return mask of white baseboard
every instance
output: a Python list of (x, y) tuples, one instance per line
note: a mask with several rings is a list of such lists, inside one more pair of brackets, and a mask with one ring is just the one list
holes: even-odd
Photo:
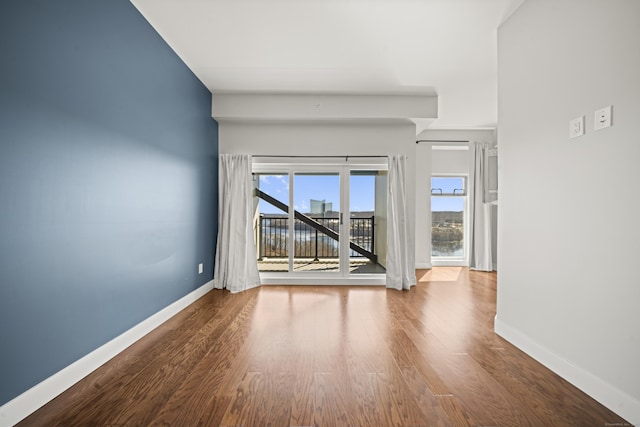
[(549, 350), (518, 330), (503, 322), (496, 315), (494, 329), (496, 333), (569, 382), (609, 409), (628, 421), (633, 426), (640, 426), (640, 401), (572, 363)]
[(110, 341), (48, 378), (23, 393), (0, 407), (0, 427), (6, 427), (13, 426), (69, 388), (83, 378), (108, 361), (170, 318), (213, 289), (213, 280), (212, 280), (151, 316), (117, 337)]
[(433, 266), (432, 263), (428, 262), (430, 263), (416, 263), (415, 265), (415, 269), (432, 269)]

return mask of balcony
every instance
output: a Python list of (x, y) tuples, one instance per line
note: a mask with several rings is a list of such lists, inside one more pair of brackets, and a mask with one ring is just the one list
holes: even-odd
[[(328, 216), (321, 216), (305, 215), (304, 221), (296, 218), (293, 232), (294, 244), (294, 271), (339, 271), (339, 242), (336, 238), (339, 228), (339, 218), (336, 212)], [(256, 237), (259, 269), (263, 272), (288, 272), (289, 242), (288, 216), (284, 214), (261, 214), (256, 228)], [(384, 268), (375, 262), (377, 258), (374, 253), (375, 247), (375, 235), (374, 216), (361, 217), (356, 214), (349, 218), (350, 251), (349, 256), (349, 268), (351, 273), (384, 273)]]

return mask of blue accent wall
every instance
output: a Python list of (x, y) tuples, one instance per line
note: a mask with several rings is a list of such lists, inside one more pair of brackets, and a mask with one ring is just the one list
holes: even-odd
[[(211, 94), (191, 72), (128, 0), (3, 0), (0, 13), (0, 406), (212, 279), (215, 236), (217, 232), (217, 176), (218, 128), (211, 116)], [(205, 274), (197, 274), (197, 264), (204, 263)]]

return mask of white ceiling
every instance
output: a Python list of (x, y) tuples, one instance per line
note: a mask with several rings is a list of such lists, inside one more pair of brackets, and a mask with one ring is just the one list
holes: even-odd
[(497, 27), (525, 0), (132, 0), (132, 2), (210, 91), (357, 93), (437, 93), (439, 97), (439, 116), (437, 120), (418, 123), (418, 133), (424, 128), (466, 128), (495, 127), (497, 119)]

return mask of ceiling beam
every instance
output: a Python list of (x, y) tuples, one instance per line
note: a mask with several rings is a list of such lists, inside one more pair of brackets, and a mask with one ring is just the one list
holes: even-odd
[(340, 120), (356, 120), (433, 119), (438, 117), (438, 97), (433, 95), (409, 94), (340, 94), (238, 93), (225, 92), (212, 94), (212, 116), (218, 120)]

